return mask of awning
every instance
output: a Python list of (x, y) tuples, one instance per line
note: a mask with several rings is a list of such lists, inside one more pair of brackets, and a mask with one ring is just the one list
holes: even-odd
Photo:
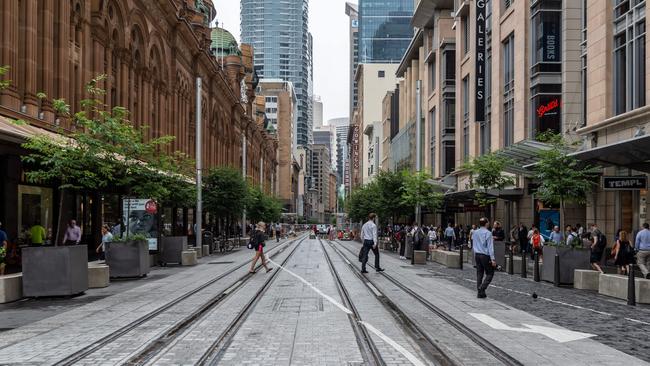
[(422, 28), (426, 26), (430, 26), (433, 24), (434, 16), (433, 18), (436, 9), (448, 9), (451, 11), (454, 7), (454, 0), (421, 0), (417, 5), (415, 10), (411, 21), (411, 25), (418, 28)]
[[(506, 200), (514, 200), (522, 197), (524, 193), (522, 188), (513, 188), (511, 189), (505, 189), (499, 190), (493, 189), (486, 191), (488, 192), (481, 191), (481, 193), (485, 193), (491, 197), (498, 198)], [(462, 191), (452, 192), (445, 194), (445, 199), (452, 201), (461, 202), (469, 201), (474, 200), (475, 196), (478, 191), (475, 189), (471, 189)]]
[(515, 174), (519, 174), (531, 177), (534, 173), (530, 168), (538, 161), (538, 156), (540, 151), (551, 149), (551, 146), (547, 144), (532, 140), (524, 140), (496, 152), (495, 155), (504, 157), (509, 161), (504, 171)]
[(570, 154), (580, 160), (606, 167), (613, 166), (629, 168), (641, 172), (650, 173), (650, 135), (645, 135), (597, 147), (582, 151), (575, 152)]
[(39, 127), (34, 126), (22, 121), (17, 121), (4, 117), (0, 116), (0, 140), (21, 144), (27, 141), (29, 138), (40, 135), (44, 135), (53, 139), (62, 139), (61, 135)]

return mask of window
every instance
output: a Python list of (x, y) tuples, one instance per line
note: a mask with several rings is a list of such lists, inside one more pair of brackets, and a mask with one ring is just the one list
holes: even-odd
[(378, 78), (384, 78), (385, 76), (385, 71), (383, 70), (379, 70), (378, 73)]
[(430, 158), (431, 174), (434, 178), (436, 175), (435, 169), (436, 165), (435, 155), (436, 147), (436, 136), (437, 132), (436, 127), (436, 108), (434, 107), (430, 112)]
[(433, 93), (436, 87), (436, 63), (434, 58), (428, 65), (429, 75), (429, 94)]
[(443, 87), (447, 85), (454, 85), (455, 83), (456, 68), (455, 57), (455, 49), (447, 50), (447, 49), (443, 51), (444, 65), (444, 72), (445, 78)]
[(452, 173), (455, 169), (455, 141), (442, 141), (442, 149), (443, 157), (442, 161), (443, 165), (443, 171), (445, 175)]
[(614, 108), (617, 115), (640, 107), (645, 106), (646, 93), (645, 89), (646, 71), (645, 64), (646, 60), (645, 43), (645, 9), (646, 5), (644, 0), (616, 0), (614, 7), (614, 94)]
[(469, 76), (466, 76), (462, 81), (463, 110), (463, 155), (462, 157), (464, 161), (468, 161), (469, 157), (469, 147), (470, 141), (469, 132)]
[(469, 22), (467, 17), (463, 17), (461, 20), (462, 28), (462, 38), (463, 56), (464, 56), (469, 52), (470, 36)]
[(503, 117), (504, 139), (504, 147), (510, 146), (514, 141), (513, 132), (514, 134), (514, 34), (510, 34), (503, 43), (503, 73), (504, 77), (503, 84), (504, 85), (503, 92), (504, 113)]
[(551, 0), (540, 0), (532, 7), (531, 12), (532, 16), (531, 21), (531, 28), (533, 44), (532, 60), (533, 72), (561, 72), (561, 26), (562, 28), (561, 19), (562, 15), (561, 10), (561, 1)]
[(503, 0), (503, 8), (504, 10), (509, 8), (514, 2), (514, 0)]

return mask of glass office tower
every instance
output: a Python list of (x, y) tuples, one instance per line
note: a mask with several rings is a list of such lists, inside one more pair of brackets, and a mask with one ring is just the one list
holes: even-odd
[(241, 25), (242, 43), (251, 44), (254, 48), (254, 58), (255, 68), (260, 78), (271, 79), (281, 79), (293, 83), (298, 102), (298, 114), (296, 130), (297, 144), (305, 146), (311, 142), (312, 118), (311, 98), (312, 90), (312, 43), (311, 36), (308, 31), (308, 0), (241, 0)]
[(403, 56), (413, 36), (413, 29), (410, 24), (414, 9), (413, 0), (359, 0), (360, 63), (399, 63)]

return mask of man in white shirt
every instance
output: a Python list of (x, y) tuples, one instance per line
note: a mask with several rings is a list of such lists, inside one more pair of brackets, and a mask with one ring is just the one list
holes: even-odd
[(368, 254), (371, 249), (375, 257), (375, 268), (378, 273), (385, 270), (380, 268), (378, 244), (378, 233), (376, 224), (373, 222), (376, 216), (374, 213), (370, 213), (368, 217), (368, 221), (363, 225), (361, 232), (361, 237), (363, 244), (361, 251), (360, 257), (362, 264), (362, 269), (361, 273), (369, 273), (366, 269), (366, 265), (368, 261)]

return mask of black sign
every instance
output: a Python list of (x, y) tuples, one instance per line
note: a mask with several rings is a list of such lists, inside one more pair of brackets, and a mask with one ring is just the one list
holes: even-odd
[(647, 176), (629, 177), (609, 177), (605, 176), (603, 179), (603, 190), (638, 190), (647, 189)]
[(485, 0), (475, 0), (476, 8), (476, 56), (475, 65), (476, 69), (475, 78), (475, 93), (476, 97), (475, 106), (475, 122), (485, 122), (485, 69), (486, 47), (486, 31), (485, 27), (486, 19), (486, 15)]
[(543, 28), (542, 41), (543, 53), (542, 62), (558, 62), (561, 60), (560, 55), (561, 50), (560, 45), (560, 14), (558, 13), (547, 14), (545, 21), (543, 23)]

